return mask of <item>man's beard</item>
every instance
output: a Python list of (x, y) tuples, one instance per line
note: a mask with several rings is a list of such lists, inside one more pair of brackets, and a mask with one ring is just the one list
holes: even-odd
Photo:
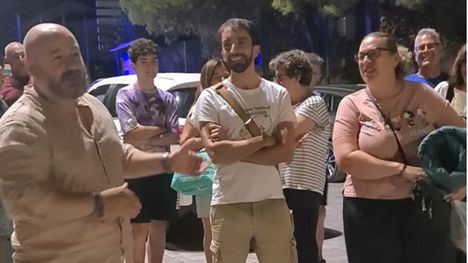
[[(231, 59), (232, 55), (228, 57), (228, 59), (225, 63), (227, 67), (231, 70), (236, 73), (241, 73), (245, 71), (251, 64), (253, 59), (253, 51), (252, 53), (251, 51), (250, 56), (247, 57), (247, 56), (243, 54), (239, 55), (242, 56), (244, 59), (237, 62), (232, 62)], [(237, 53), (235, 56), (239, 56)]]
[(86, 92), (87, 88), (87, 81), (86, 74), (79, 70), (70, 70), (63, 73), (58, 83), (54, 83), (51, 88), (56, 94), (65, 99), (75, 99), (81, 96)]

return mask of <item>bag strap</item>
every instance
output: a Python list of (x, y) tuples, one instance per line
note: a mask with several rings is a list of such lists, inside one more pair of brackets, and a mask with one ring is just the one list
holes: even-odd
[(242, 108), (238, 102), (227, 90), (221, 82), (220, 83), (213, 85), (211, 88), (228, 103), (231, 107), (241, 119), (249, 132), (253, 137), (256, 137), (262, 135), (262, 132), (258, 126), (248, 113)]
[(384, 113), (380, 106), (380, 105), (372, 95), (367, 91), (369, 97), (383, 118), (384, 120), (384, 124), (390, 128), (393, 134), (397, 144), (399, 153), (401, 156), (405, 164), (409, 164), (406, 155), (400, 142), (396, 133), (396, 131), (392, 122), (390, 118), (385, 114)]

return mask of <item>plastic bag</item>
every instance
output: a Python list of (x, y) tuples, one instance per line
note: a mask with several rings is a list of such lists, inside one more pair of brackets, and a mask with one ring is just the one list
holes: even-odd
[(450, 222), (451, 234), (451, 238), (454, 245), (459, 249), (466, 253), (466, 202), (458, 201), (452, 201), (452, 209)]

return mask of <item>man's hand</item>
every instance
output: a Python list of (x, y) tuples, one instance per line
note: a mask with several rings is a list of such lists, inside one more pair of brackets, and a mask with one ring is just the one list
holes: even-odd
[(426, 176), (424, 169), (420, 167), (411, 166), (407, 165), (405, 169), (401, 175), (402, 176), (413, 182), (416, 182)]
[(99, 195), (100, 196), (103, 208), (103, 214), (102, 218), (105, 220), (112, 220), (117, 218), (124, 217), (133, 218), (137, 216), (141, 209), (141, 205), (138, 198), (132, 191), (128, 189), (128, 184), (124, 183), (123, 185), (102, 191)]
[(208, 126), (210, 133), (210, 138), (212, 142), (215, 142), (225, 140), (227, 139), (227, 135), (225, 130), (220, 126), (216, 124), (213, 123), (209, 123)]
[(195, 152), (189, 150), (190, 146), (189, 144), (183, 144), (178, 150), (174, 152), (169, 155), (168, 163), (168, 167), (170, 171), (174, 171), (186, 175), (198, 175), (206, 169), (207, 164), (204, 164), (202, 157), (197, 156)]

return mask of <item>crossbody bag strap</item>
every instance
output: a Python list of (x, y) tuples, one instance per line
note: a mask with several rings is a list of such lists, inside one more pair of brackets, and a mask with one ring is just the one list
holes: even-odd
[(409, 164), (406, 155), (400, 142), (396, 133), (396, 131), (392, 122), (390, 118), (385, 114), (384, 113), (376, 99), (374, 98), (368, 93), (368, 95), (371, 100), (375, 106), (378, 110), (384, 120), (384, 124), (390, 128), (393, 134), (397, 144), (399, 153), (401, 156), (405, 164)]
[(226, 101), (241, 119), (249, 132), (253, 137), (257, 137), (263, 134), (258, 126), (248, 113), (242, 108), (238, 102), (227, 90), (222, 83), (219, 83), (211, 87), (214, 91)]

